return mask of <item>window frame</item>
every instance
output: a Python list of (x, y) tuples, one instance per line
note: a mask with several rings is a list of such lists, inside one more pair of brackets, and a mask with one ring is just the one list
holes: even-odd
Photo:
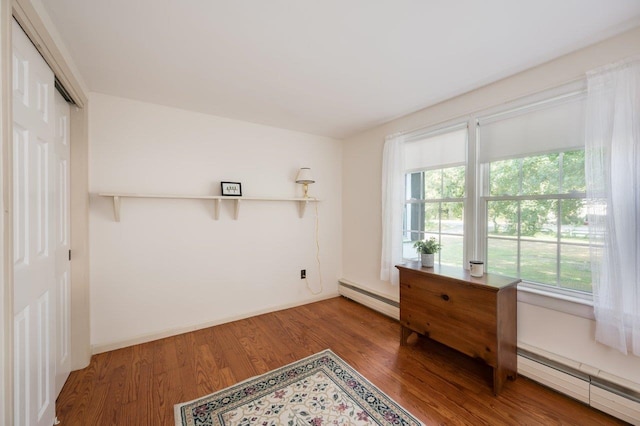
[[(559, 100), (586, 93), (586, 81), (582, 79), (564, 85), (516, 99), (491, 108), (475, 111), (465, 116), (442, 123), (406, 133), (408, 142), (464, 128), (467, 130), (465, 188), (463, 222), (463, 268), (468, 269), (469, 260), (487, 260), (487, 198), (482, 194), (488, 194), (489, 179), (484, 177), (488, 172), (489, 163), (480, 164), (478, 159), (480, 123), (490, 118), (505, 118), (525, 110), (543, 108)], [(519, 299), (524, 302), (570, 313), (580, 312), (579, 316), (593, 318), (592, 308), (593, 294), (554, 286), (523, 281), (519, 285), (519, 289), (525, 290), (519, 294)], [(582, 194), (562, 194), (561, 199), (582, 198), (577, 196)], [(408, 173), (434, 169), (430, 168), (405, 170), (405, 177)], [(531, 153), (531, 155), (540, 155), (548, 152)], [(558, 199), (557, 193), (550, 199)], [(403, 209), (406, 204), (408, 200), (403, 200)], [(405, 233), (404, 226), (401, 232)]]

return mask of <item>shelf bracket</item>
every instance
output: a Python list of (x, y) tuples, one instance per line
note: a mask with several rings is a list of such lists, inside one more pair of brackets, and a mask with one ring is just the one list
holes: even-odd
[(116, 222), (120, 222), (120, 213), (121, 201), (119, 196), (113, 196), (113, 198), (114, 218)]
[(305, 213), (306, 207), (309, 201), (307, 200), (302, 200), (298, 202), (299, 204), (299, 217), (302, 218), (303, 218)]
[(234, 219), (237, 220), (239, 216), (240, 206), (240, 199), (235, 199), (234, 202), (235, 206), (234, 213)]
[(214, 219), (216, 220), (220, 219), (219, 218), (221, 199), (217, 198), (219, 199), (214, 199)]

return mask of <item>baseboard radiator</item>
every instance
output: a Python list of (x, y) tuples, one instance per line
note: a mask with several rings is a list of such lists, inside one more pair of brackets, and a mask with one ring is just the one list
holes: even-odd
[[(640, 426), (640, 393), (632, 389), (573, 368), (525, 349), (518, 348), (518, 373), (555, 390), (613, 416), (635, 425)], [(343, 296), (384, 314), (395, 319), (399, 319), (399, 302), (388, 297), (366, 290), (347, 280), (339, 280), (339, 293)]]
[(346, 280), (340, 279), (338, 291), (342, 296), (355, 301), (361, 304), (377, 311), (397, 320), (399, 320), (399, 301), (390, 299), (389, 297), (374, 293), (368, 290), (363, 289)]
[(518, 348), (518, 373), (533, 380), (600, 410), (634, 425), (640, 425), (640, 393), (634, 390), (570, 367), (523, 349)]

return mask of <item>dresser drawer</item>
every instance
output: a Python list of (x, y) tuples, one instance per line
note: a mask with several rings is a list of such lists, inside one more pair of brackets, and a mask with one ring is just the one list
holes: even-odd
[(483, 359), (490, 365), (496, 366), (497, 348), (496, 291), (476, 288), (470, 285), (435, 279), (428, 279), (412, 274), (404, 274), (400, 286), (400, 315), (401, 323), (406, 327), (428, 336), (433, 339), (456, 349), (470, 356)]

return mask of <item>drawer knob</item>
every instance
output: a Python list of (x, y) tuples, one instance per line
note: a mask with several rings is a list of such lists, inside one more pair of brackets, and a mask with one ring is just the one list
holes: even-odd
[(445, 301), (448, 301), (450, 299), (448, 295), (444, 294), (442, 296), (441, 294), (441, 298)]

